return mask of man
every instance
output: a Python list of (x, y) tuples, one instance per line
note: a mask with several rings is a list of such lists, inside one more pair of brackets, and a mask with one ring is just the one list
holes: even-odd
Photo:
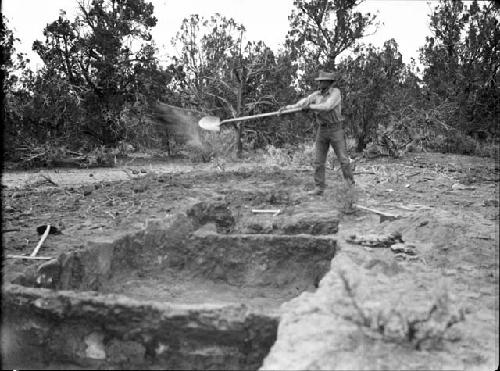
[(297, 108), (301, 108), (305, 112), (313, 111), (318, 126), (315, 146), (316, 150), (315, 169), (314, 181), (316, 188), (308, 194), (312, 195), (319, 195), (323, 194), (325, 187), (325, 165), (330, 144), (332, 146), (341, 165), (341, 169), (344, 177), (347, 182), (353, 186), (354, 180), (349, 158), (347, 152), (344, 132), (342, 124), (343, 118), (341, 114), (341, 94), (339, 89), (333, 86), (335, 79), (334, 73), (320, 71), (318, 76), (315, 80), (319, 82), (319, 90), (314, 92), (307, 97), (302, 99), (295, 104), (286, 106), (280, 109), (280, 111)]

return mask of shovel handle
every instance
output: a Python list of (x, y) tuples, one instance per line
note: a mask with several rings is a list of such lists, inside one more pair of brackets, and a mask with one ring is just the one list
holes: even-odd
[(302, 108), (295, 108), (293, 109), (286, 110), (279, 112), (281, 111), (277, 111), (268, 113), (264, 113), (251, 116), (244, 116), (236, 118), (224, 120), (220, 122), (220, 124), (234, 122), (252, 119), (260, 118), (265, 117), (274, 116), (282, 114), (286, 114), (298, 112), (302, 110)]

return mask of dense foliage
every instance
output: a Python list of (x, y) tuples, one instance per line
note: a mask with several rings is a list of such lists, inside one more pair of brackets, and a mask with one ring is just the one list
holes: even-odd
[(41, 142), (60, 139), (76, 142), (86, 133), (96, 143), (115, 146), (120, 140), (137, 137), (143, 117), (142, 110), (164, 93), (170, 75), (160, 67), (155, 55), (156, 50), (151, 40), (150, 29), (157, 23), (153, 13), (153, 6), (143, 0), (94, 0), (88, 3), (79, 3), (80, 14), (73, 20), (68, 20), (63, 10), (58, 19), (47, 25), (44, 31), (45, 41), (34, 41), (33, 47), (44, 63), (44, 67), (34, 74), (29, 87), (18, 87), (18, 90), (28, 90), (31, 97), (20, 120), (7, 120), (7, 124), (20, 125), (24, 135)]
[(421, 59), (425, 67), (423, 79), (427, 96), (432, 105), (448, 102), (453, 104), (454, 108), (450, 116), (449, 124), (468, 133), (482, 133), (487, 136), (498, 136), (498, 125), (500, 93), (498, 85), (499, 81), (500, 55), (500, 21), (498, 8), (492, 3), (483, 3), (482, 7), (475, 0), (468, 8), (460, 1), (447, 1), (442, 2), (432, 15), (430, 22), (432, 36), (427, 38), (425, 46), (421, 50)]
[[(469, 2), (442, 0), (435, 4), (429, 20), (432, 35), (424, 41), (419, 55), (424, 70), (419, 72), (415, 62), (405, 64), (394, 39), (387, 40), (382, 48), (362, 44), (363, 36), (372, 31), (376, 18), (356, 10), (362, 0), (295, 0), (283, 49), (275, 51), (259, 40), (247, 40), (245, 26), (218, 13), (207, 19), (194, 14), (183, 21), (171, 45), (169, 66), (161, 66), (150, 31), (156, 24), (153, 5), (145, 0), (83, 0), (78, 2), (79, 14), (72, 20), (63, 12), (43, 30), (45, 40), (34, 42), (33, 47), (45, 65), (38, 71), (30, 71), (25, 55), (16, 52), (15, 45), (18, 41), (2, 16), (2, 58), (4, 141), (7, 150), (51, 143), (89, 150), (100, 145), (115, 146), (121, 141), (137, 144), (162, 145), (163, 141), (152, 139), (168, 133), (168, 127), (159, 131), (149, 117), (158, 99), (169, 104), (227, 118), (273, 111), (310, 93), (314, 88), (313, 77), (320, 70), (336, 71), (343, 96), (343, 111), (349, 136), (355, 139), (355, 149), (362, 152), (369, 143), (378, 141), (381, 132), (392, 132), (403, 147), (413, 140), (430, 149), (474, 153), (468, 138), (498, 140), (500, 43), (499, 10), (492, 2)], [(236, 125), (236, 147), (239, 154), (244, 149), (300, 143), (314, 135), (314, 124), (306, 114), (250, 121)]]

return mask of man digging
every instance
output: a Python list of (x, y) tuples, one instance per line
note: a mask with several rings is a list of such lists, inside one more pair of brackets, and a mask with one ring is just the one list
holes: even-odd
[(344, 178), (349, 184), (354, 185), (353, 173), (350, 164), (350, 159), (347, 154), (346, 142), (342, 123), (343, 119), (341, 112), (341, 94), (339, 89), (333, 86), (335, 79), (335, 74), (321, 71), (315, 80), (319, 82), (319, 89), (307, 97), (302, 99), (295, 104), (286, 106), (279, 110), (282, 111), (291, 109), (300, 108), (306, 113), (313, 111), (318, 126), (315, 144), (315, 172), (314, 177), (315, 185), (315, 189), (307, 194), (312, 195), (322, 195), (326, 186), (325, 181), (325, 165), (330, 144), (332, 146), (339, 161)]

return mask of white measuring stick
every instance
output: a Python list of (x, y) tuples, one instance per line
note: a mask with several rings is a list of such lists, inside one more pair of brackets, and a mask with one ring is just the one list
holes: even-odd
[(260, 209), (262, 210), (256, 209), (252, 209), (252, 213), (265, 213), (278, 214), (282, 211), (279, 209)]
[(50, 224), (48, 224), (46, 229), (39, 242), (30, 256), (34, 258), (37, 254), (43, 243), (47, 237), (49, 233), (50, 229)]

